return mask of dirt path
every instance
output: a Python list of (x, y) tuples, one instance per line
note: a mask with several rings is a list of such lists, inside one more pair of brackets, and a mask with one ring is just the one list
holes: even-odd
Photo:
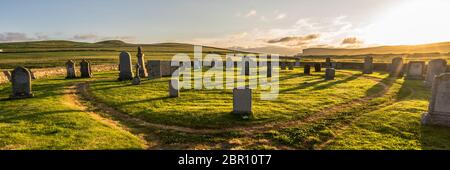
[[(306, 124), (319, 120), (338, 113), (344, 109), (351, 108), (358, 104), (361, 104), (367, 102), (372, 99), (382, 96), (389, 90), (389, 86), (383, 83), (380, 79), (374, 77), (364, 76), (360, 76), (367, 79), (378, 82), (379, 84), (383, 86), (383, 90), (373, 95), (364, 98), (358, 99), (336, 106), (332, 108), (327, 108), (320, 112), (312, 114), (304, 118), (296, 120), (280, 122), (268, 123), (260, 125), (248, 126), (239, 126), (230, 128), (214, 129), (200, 129), (178, 126), (160, 124), (147, 122), (147, 121), (134, 117), (122, 112), (96, 100), (89, 91), (88, 89), (89, 83), (83, 83), (77, 84), (77, 92), (80, 96), (78, 99), (84, 100), (90, 103), (94, 110), (98, 110), (99, 112), (103, 112), (102, 116), (108, 116), (113, 119), (119, 121), (124, 121), (139, 126), (148, 127), (165, 130), (170, 130), (187, 133), (204, 134), (216, 134), (225, 132), (238, 131), (247, 135), (252, 135), (258, 132), (264, 132), (268, 130), (275, 129), (290, 127), (290, 126)], [(86, 102), (74, 101), (76, 103), (84, 103)], [(351, 74), (349, 73), (343, 73), (346, 74)]]

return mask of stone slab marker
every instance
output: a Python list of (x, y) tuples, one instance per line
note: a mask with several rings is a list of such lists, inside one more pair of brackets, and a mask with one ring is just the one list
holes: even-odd
[(391, 77), (402, 77), (403, 73), (403, 58), (398, 57), (393, 59), (392, 60), (392, 64), (391, 62), (389, 69), (390, 67), (389, 72)]
[(148, 77), (149, 79), (160, 78), (162, 77), (161, 66), (161, 61), (157, 60), (149, 60), (148, 62), (147, 60), (147, 65)]
[(425, 80), (424, 84), (428, 87), (431, 87), (435, 77), (446, 72), (447, 68), (447, 61), (443, 59), (434, 59), (436, 60), (431, 60), (428, 64)]
[(450, 73), (445, 73), (435, 77), (433, 84), (428, 113), (425, 113), (422, 118), (422, 124), (440, 125), (450, 127)]
[(179, 97), (179, 79), (177, 78), (171, 78), (171, 80), (169, 80), (169, 96), (174, 98)]
[(363, 74), (372, 74), (373, 72), (373, 57), (369, 56), (366, 56), (364, 59), (363, 70)]
[(144, 60), (145, 54), (144, 55), (143, 50), (141, 46), (139, 46), (138, 49), (137, 57), (139, 66), (142, 66), (139, 69), (139, 74), (141, 78), (143, 78), (147, 77), (147, 71), (145, 66), (144, 68), (145, 64), (145, 58)]
[(234, 89), (233, 90), (233, 113), (239, 115), (247, 115), (252, 113), (252, 91), (250, 88), (240, 89), (236, 88)]
[(87, 60), (83, 59), (80, 64), (80, 69), (81, 77), (84, 78), (90, 78), (92, 77), (92, 73), (91, 66), (89, 62)]
[(9, 97), (12, 99), (16, 99), (33, 97), (32, 91), (31, 80), (31, 74), (29, 70), (23, 67), (17, 67), (12, 71), (11, 80), (12, 86), (12, 90), (13, 94)]
[(331, 68), (326, 68), (325, 75), (325, 80), (334, 80), (335, 76), (335, 69)]
[(125, 52), (121, 52), (119, 56), (119, 63), (120, 61), (119, 67), (119, 71), (120, 71), (118, 80), (120, 81), (131, 80), (133, 79), (132, 64), (131, 57), (130, 53), (123, 51)]
[(71, 60), (68, 60), (66, 63), (66, 68), (67, 72), (66, 79), (71, 79), (76, 78), (75, 66), (75, 62)]
[(321, 64), (320, 63), (316, 63), (314, 64), (315, 72), (321, 72)]
[(307, 63), (304, 67), (304, 74), (306, 75), (310, 75), (311, 66), (308, 64)]
[(408, 63), (406, 78), (406, 79), (417, 80), (423, 80), (424, 78), (425, 66), (425, 62), (423, 61), (412, 61)]

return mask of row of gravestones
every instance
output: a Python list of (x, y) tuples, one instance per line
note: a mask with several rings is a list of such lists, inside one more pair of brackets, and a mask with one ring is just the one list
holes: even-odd
[[(424, 82), (425, 86), (430, 87), (431, 87), (434, 81), (435, 77), (440, 75), (446, 72), (447, 68), (447, 61), (443, 59), (438, 59), (432, 60), (429, 62), (427, 68), (424, 61), (412, 61), (407, 64), (406, 69), (402, 68), (404, 67), (403, 60), (402, 58), (394, 58), (391, 63), (389, 72), (391, 77), (401, 77), (406, 74), (406, 79), (413, 80), (425, 80)], [(405, 69), (406, 73), (402, 73), (404, 72)]]
[[(80, 62), (80, 68), (81, 78), (90, 78), (93, 76), (90, 62), (84, 59)], [(75, 69), (75, 63), (73, 60), (69, 60), (66, 62), (66, 66), (67, 74), (66, 78), (69, 79), (77, 78), (77, 75)]]

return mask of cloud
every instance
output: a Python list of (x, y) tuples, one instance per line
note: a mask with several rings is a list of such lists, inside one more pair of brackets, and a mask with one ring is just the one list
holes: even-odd
[(280, 14), (278, 14), (275, 19), (277, 20), (284, 19), (286, 16), (286, 14), (282, 13)]
[(255, 15), (257, 14), (256, 10), (250, 10), (250, 11), (246, 13), (245, 17), (257, 16)]
[(94, 40), (99, 38), (99, 36), (94, 34), (81, 34), (77, 35), (73, 36), (72, 40), (73, 39), (78, 40)]
[(26, 41), (33, 40), (33, 38), (28, 37), (25, 33), (13, 32), (7, 32), (3, 33), (0, 33), (0, 41), (3, 42), (7, 42), (22, 41)]
[(341, 44), (344, 45), (349, 45), (362, 44), (363, 42), (355, 37), (350, 37), (343, 39)]
[(283, 37), (281, 38), (268, 40), (267, 43), (273, 44), (274, 43), (282, 43), (293, 42), (297, 44), (302, 45), (309, 41), (314, 40), (320, 37), (320, 35), (318, 34), (308, 34), (310, 35), (300, 36), (293, 36)]

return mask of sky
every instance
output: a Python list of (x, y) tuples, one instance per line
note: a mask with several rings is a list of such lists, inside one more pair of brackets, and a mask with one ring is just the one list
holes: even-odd
[(446, 41), (450, 40), (450, 23), (447, 19), (450, 15), (450, 1), (444, 0), (301, 0), (120, 0), (0, 0), (0, 42), (34, 41), (41, 40), (67, 40), (89, 42), (116, 39), (132, 43), (151, 43), (174, 42), (197, 44), (228, 48), (247, 49), (281, 49), (287, 52), (300, 52), (301, 49), (318, 47), (357, 48), (381, 45), (400, 45), (421, 44)]

